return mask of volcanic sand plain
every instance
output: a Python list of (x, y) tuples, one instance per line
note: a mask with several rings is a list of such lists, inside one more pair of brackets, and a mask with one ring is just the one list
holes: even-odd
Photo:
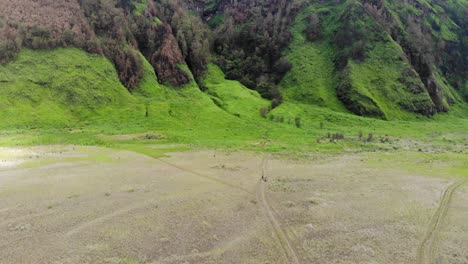
[[(251, 152), (204, 150), (169, 153), (160, 159), (129, 151), (94, 147), (62, 146), (41, 146), (24, 148), (0, 148), (0, 264), (21, 263), (74, 263), (343, 263), (468, 263), (468, 189), (462, 155), (437, 163), (432, 155), (409, 152), (383, 153), (374, 152), (333, 155), (313, 154), (297, 157), (288, 157)], [(455, 183), (460, 183), (450, 196), (447, 204), (440, 210), (447, 190)]]

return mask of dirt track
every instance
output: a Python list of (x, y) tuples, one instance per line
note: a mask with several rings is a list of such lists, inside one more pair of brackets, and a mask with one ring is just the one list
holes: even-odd
[[(250, 153), (226, 153), (211, 151), (172, 153), (169, 157), (159, 160), (131, 152), (96, 148), (60, 147), (56, 146), (9, 150), (3, 156), (5, 166), (0, 168), (0, 263), (104, 264), (203, 263), (417, 263), (417, 250), (424, 238), (427, 227), (438, 207), (440, 195), (451, 183), (447, 178), (428, 177), (381, 162), (386, 167), (376, 167), (372, 160), (378, 161), (379, 155), (345, 155), (334, 157), (317, 157), (306, 160), (269, 159), (262, 166), (268, 183), (259, 182), (262, 160), (261, 155)], [(462, 244), (456, 244), (464, 235), (463, 214), (456, 215), (458, 209), (454, 207), (448, 211), (456, 221), (450, 222), (450, 230), (440, 237), (445, 241), (456, 241), (438, 249), (438, 255), (456, 251), (456, 260), (468, 255)], [(468, 189), (459, 189), (455, 193), (461, 197), (453, 200), (459, 205)]]
[(268, 177), (268, 173), (266, 168), (268, 160), (268, 156), (264, 155), (261, 165), (261, 176), (257, 193), (258, 200), (260, 200), (267, 215), (270, 223), (276, 234), (279, 243), (281, 244), (285, 258), (287, 263), (291, 263), (300, 264), (299, 259), (295, 252), (293, 247), (281, 225), (274, 215), (274, 214), (270, 207), (269, 202), (267, 198), (265, 189), (267, 184), (266, 184)]
[(432, 259), (433, 259), (434, 252), (433, 245), (434, 247), (434, 242), (437, 237), (439, 232), (447, 213), (449, 205), (452, 199), (454, 193), (457, 189), (468, 181), (466, 180), (459, 180), (452, 184), (444, 191), (441, 199), (440, 204), (435, 213), (432, 219), (428, 228), (425, 236), (418, 251), (418, 263), (423, 264), (429, 264), (433, 263)]

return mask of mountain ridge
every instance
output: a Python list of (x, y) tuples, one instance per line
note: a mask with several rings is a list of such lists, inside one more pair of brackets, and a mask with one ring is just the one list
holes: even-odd
[[(465, 105), (468, 98), (466, 54), (466, 19), (463, 15), (468, 9), (466, 0), (447, 1), (387, 1), (355, 0), (328, 2), (314, 1), (274, 1), (270, 0), (242, 1), (195, 1), (109, 0), (91, 1), (85, 0), (37, 1), (23, 0), (15, 2), (1, 0), (0, 23), (0, 62), (6, 66), (15, 59), (20, 49), (52, 49), (62, 47), (76, 47), (108, 58), (115, 66), (120, 81), (130, 92), (138, 88), (144, 78), (143, 56), (151, 65), (160, 83), (178, 89), (194, 80), (202, 91), (207, 90), (202, 81), (206, 78), (209, 63), (214, 62), (224, 71), (227, 79), (238, 80), (248, 88), (258, 91), (264, 98), (271, 101), (271, 108), (275, 108), (285, 100), (327, 107), (340, 111), (349, 111), (358, 115), (387, 119), (404, 119), (413, 113), (426, 116), (448, 111), (455, 105)], [(49, 12), (49, 19), (36, 13)]]

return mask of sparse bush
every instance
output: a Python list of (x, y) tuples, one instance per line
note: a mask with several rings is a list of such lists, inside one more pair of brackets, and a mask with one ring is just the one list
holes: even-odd
[(279, 123), (283, 123), (284, 121), (284, 117), (280, 116), (276, 116), (276, 117), (275, 121)]
[(295, 120), (295, 124), (297, 128), (301, 128), (302, 124), (301, 123), (301, 118), (300, 117), (296, 117)]
[(389, 135), (385, 135), (385, 136), (380, 137), (380, 142), (383, 143), (388, 143), (390, 140), (388, 136)]
[(368, 142), (372, 142), (374, 137), (375, 136), (371, 133), (369, 133), (368, 136), (367, 140)]
[(272, 99), (271, 106), (272, 110), (273, 109), (277, 107), (281, 104), (283, 99), (281, 95), (278, 93), (277, 97), (278, 95), (278, 97)]
[(341, 140), (345, 138), (344, 136), (345, 135), (340, 133), (336, 133), (332, 135), (331, 138), (333, 140)]
[(264, 107), (262, 108), (260, 108), (260, 115), (262, 118), (266, 118), (268, 113), (268, 108)]
[(286, 57), (281, 57), (275, 64), (273, 69), (277, 76), (276, 78), (276, 82), (279, 82), (287, 72), (291, 70), (292, 66), (291, 64)]
[(21, 44), (18, 38), (16, 32), (12, 29), (8, 28), (4, 28), (6, 29), (0, 30), (0, 65), (8, 62), (14, 59), (19, 51), (21, 46)]
[(64, 46), (70, 46), (74, 45), (75, 41), (75, 37), (74, 33), (70, 29), (66, 29), (63, 33), (62, 40)]
[(162, 138), (159, 135), (155, 134), (145, 134), (144, 136), (140, 137), (140, 139), (145, 140), (156, 140)]
[(320, 19), (318, 15), (317, 14), (313, 14), (308, 17), (307, 29), (306, 27), (304, 34), (305, 33), (308, 40), (312, 42), (317, 40), (321, 38), (321, 30)]

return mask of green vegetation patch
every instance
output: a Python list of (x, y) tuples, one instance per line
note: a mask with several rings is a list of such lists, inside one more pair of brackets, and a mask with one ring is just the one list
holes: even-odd
[[(194, 81), (182, 87), (171, 87), (160, 84), (151, 65), (144, 59), (144, 77), (140, 85), (130, 93), (119, 81), (113, 65), (104, 57), (92, 55), (76, 49), (57, 49), (49, 51), (39, 51), (23, 50), (16, 61), (0, 67), (0, 117), (2, 121), (0, 128), (0, 145), (16, 146), (22, 145), (63, 144), (95, 145), (132, 150), (152, 156), (159, 156), (168, 151), (200, 147), (279, 152), (305, 152), (309, 151), (338, 152), (348, 149), (355, 150), (381, 148), (392, 150), (393, 145), (379, 142), (379, 138), (385, 135), (392, 137), (412, 138), (444, 145), (452, 144), (440, 137), (434, 138), (432, 134), (443, 135), (449, 133), (456, 133), (468, 130), (468, 120), (462, 118), (468, 111), (460, 105), (454, 106), (451, 114), (442, 114), (433, 119), (412, 117), (407, 121), (387, 121), (361, 117), (345, 112), (336, 111), (330, 108), (288, 100), (273, 110), (268, 109), (269, 101), (261, 98), (257, 92), (248, 89), (236, 81), (225, 80), (223, 72), (216, 66), (210, 64), (203, 82), (207, 90), (202, 92)], [(366, 135), (372, 133), (376, 139), (372, 142), (361, 142), (358, 137), (359, 131)], [(331, 141), (327, 135), (337, 133), (344, 134), (344, 140)], [(264, 118), (259, 114), (262, 108), (266, 109)], [(180, 66), (187, 70), (187, 65)]]
[(209, 94), (212, 99), (220, 108), (233, 115), (239, 117), (251, 119), (260, 119), (259, 109), (266, 108), (270, 105), (269, 101), (262, 98), (261, 97), (258, 92), (249, 89), (244, 86), (238, 81), (226, 80), (224, 74), (220, 68), (213, 64), (208, 65), (208, 69), (204, 84), (207, 88), (206, 94)]
[[(401, 48), (389, 38), (386, 42), (378, 42), (368, 53), (368, 59), (363, 63), (350, 62), (349, 67), (349, 71), (351, 82), (351, 87), (358, 93), (370, 98), (375, 103), (386, 119), (404, 119), (409, 117), (409, 112), (424, 113), (434, 107), (428, 93), (424, 90), (423, 85), (418, 79), (416, 74), (411, 69), (411, 67), (405, 59)], [(407, 113), (401, 110), (407, 110)]]
[(120, 83), (114, 66), (104, 57), (89, 54), (78, 49), (57, 49), (52, 51), (39, 51), (23, 50), (19, 55), (17, 60), (4, 66), (0, 66), (0, 109), (1, 128), (67, 127), (75, 125), (78, 121), (87, 119), (94, 116), (97, 110), (105, 108), (111, 105), (116, 108), (136, 101), (130, 94), (125, 87)]

